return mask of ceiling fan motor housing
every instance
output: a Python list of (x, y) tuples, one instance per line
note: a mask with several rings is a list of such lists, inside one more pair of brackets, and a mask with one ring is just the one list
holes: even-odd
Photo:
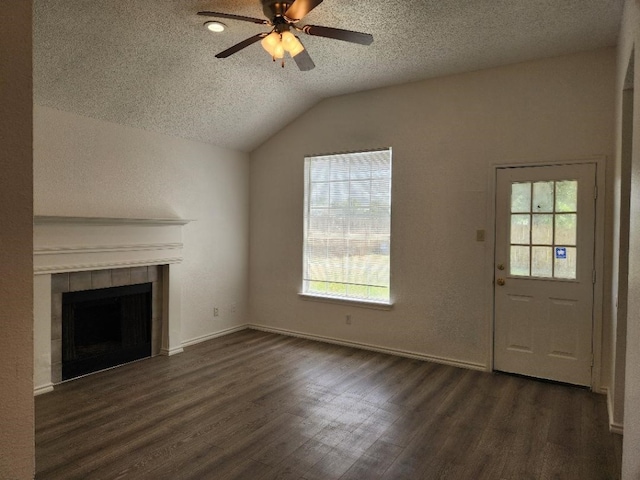
[(275, 19), (279, 17), (284, 19), (284, 14), (289, 8), (293, 2), (293, 1), (264, 0), (261, 0), (263, 7), (263, 11), (266, 17), (275, 22)]

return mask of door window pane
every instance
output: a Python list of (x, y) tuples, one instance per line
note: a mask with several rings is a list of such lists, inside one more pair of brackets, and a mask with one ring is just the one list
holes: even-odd
[(510, 255), (510, 275), (548, 278), (576, 279), (577, 235), (577, 205), (578, 183), (575, 179), (558, 181), (518, 182), (511, 183)]
[(562, 214), (556, 215), (555, 222), (555, 243), (559, 245), (569, 245), (574, 246), (576, 245), (577, 223), (577, 214)]
[(554, 200), (554, 182), (535, 182), (533, 185), (533, 205), (532, 212), (553, 212)]
[(573, 180), (569, 180), (567, 181), (562, 181), (556, 182), (556, 212), (577, 212), (577, 181)]
[(531, 211), (531, 185), (530, 181), (525, 183), (512, 183), (511, 202), (511, 213), (522, 213)]
[(530, 259), (529, 255), (530, 249), (528, 246), (511, 246), (510, 261), (510, 274), (520, 276), (530, 276), (530, 271), (529, 269), (530, 265)]
[(571, 279), (576, 279), (576, 247), (566, 247), (565, 249), (566, 255), (556, 253), (554, 265), (554, 275), (556, 278)]
[(524, 215), (520, 214), (511, 214), (511, 244), (523, 244), (528, 245), (530, 242), (530, 215), (528, 214)]
[(552, 257), (553, 247), (532, 247), (532, 256), (531, 275), (538, 277), (552, 277), (553, 273), (553, 266)]
[(552, 245), (553, 241), (553, 215), (544, 214), (542, 215), (533, 215), (533, 220), (532, 237), (531, 244), (548, 245)]

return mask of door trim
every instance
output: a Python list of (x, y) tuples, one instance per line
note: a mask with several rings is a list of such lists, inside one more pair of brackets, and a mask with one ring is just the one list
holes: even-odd
[(606, 180), (607, 157), (602, 155), (574, 159), (533, 161), (518, 163), (507, 163), (493, 164), (490, 169), (488, 183), (487, 214), (488, 226), (486, 252), (486, 278), (488, 305), (487, 309), (488, 327), (488, 357), (486, 362), (489, 371), (494, 372), (495, 299), (494, 268), (496, 261), (495, 247), (497, 174), (499, 169), (510, 168), (586, 164), (596, 164), (596, 184), (598, 193), (595, 205), (594, 260), (594, 267), (596, 274), (596, 280), (593, 286), (592, 350), (593, 354), (593, 366), (591, 374), (591, 390), (600, 393), (605, 393), (606, 387), (602, 385), (602, 367), (603, 311), (605, 276), (604, 263)]

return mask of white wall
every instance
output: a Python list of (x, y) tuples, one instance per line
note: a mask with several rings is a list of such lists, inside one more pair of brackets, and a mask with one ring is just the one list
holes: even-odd
[[(491, 230), (489, 180), (492, 164), (573, 159), (596, 155), (612, 156), (614, 123), (615, 49), (610, 48), (563, 57), (525, 63), (354, 94), (322, 101), (251, 154), (250, 318), (253, 324), (413, 352), (426, 356), (478, 365), (488, 365), (490, 348), (491, 254), (488, 243), (476, 243), (476, 229)], [(395, 304), (390, 312), (300, 300), (303, 217), (303, 155), (376, 148), (393, 146), (392, 294)], [(345, 325), (345, 314), (351, 314), (353, 325)]]
[[(186, 342), (246, 323), (248, 259), (248, 196), (249, 164), (247, 155), (205, 144), (122, 126), (36, 105), (34, 113), (34, 207), (36, 215), (92, 216), (142, 218), (182, 218), (195, 220), (184, 227), (184, 262), (182, 268), (182, 341)], [(213, 317), (213, 307), (219, 308), (219, 317)]]
[[(631, 194), (630, 217), (629, 266), (629, 276), (628, 280), (629, 296), (627, 311), (626, 360), (624, 415), (623, 461), (622, 476), (623, 480), (640, 479), (640, 408), (640, 336), (640, 275), (640, 147), (640, 96), (635, 92), (633, 127), (633, 149), (631, 161)], [(618, 47), (618, 73), (617, 88), (619, 95), (624, 85), (628, 65), (635, 45), (635, 71), (634, 88), (640, 85), (639, 53), (640, 41), (640, 0), (626, 0), (621, 32)], [(622, 136), (621, 107), (622, 96), (618, 95), (618, 107), (617, 137)]]
[(3, 1), (0, 19), (0, 109), (3, 113), (0, 117), (0, 255), (0, 379), (0, 478), (16, 480), (33, 478), (35, 468), (34, 453), (33, 347), (33, 305), (32, 216), (33, 212), (32, 181), (32, 130), (31, 1), (21, 0)]

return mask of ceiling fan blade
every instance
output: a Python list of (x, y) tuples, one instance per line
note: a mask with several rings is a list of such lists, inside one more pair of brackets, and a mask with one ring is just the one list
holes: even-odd
[(261, 33), (246, 39), (243, 41), (215, 55), (216, 58), (226, 58), (235, 53), (255, 43), (266, 36), (266, 33)]
[(322, 26), (310, 25), (306, 25), (300, 29), (310, 35), (336, 39), (364, 45), (370, 45), (373, 41), (373, 36), (370, 34)]
[(308, 71), (314, 69), (315, 65), (308, 52), (305, 47), (305, 49), (292, 58), (294, 59), (300, 71)]
[(216, 12), (206, 11), (202, 11), (196, 13), (199, 15), (209, 17), (213, 17), (224, 18), (243, 21), (259, 24), (267, 25), (271, 23), (268, 20), (231, 14)]
[(295, 22), (301, 19), (305, 16), (312, 10), (320, 4), (324, 0), (295, 0), (285, 13), (285, 17)]

